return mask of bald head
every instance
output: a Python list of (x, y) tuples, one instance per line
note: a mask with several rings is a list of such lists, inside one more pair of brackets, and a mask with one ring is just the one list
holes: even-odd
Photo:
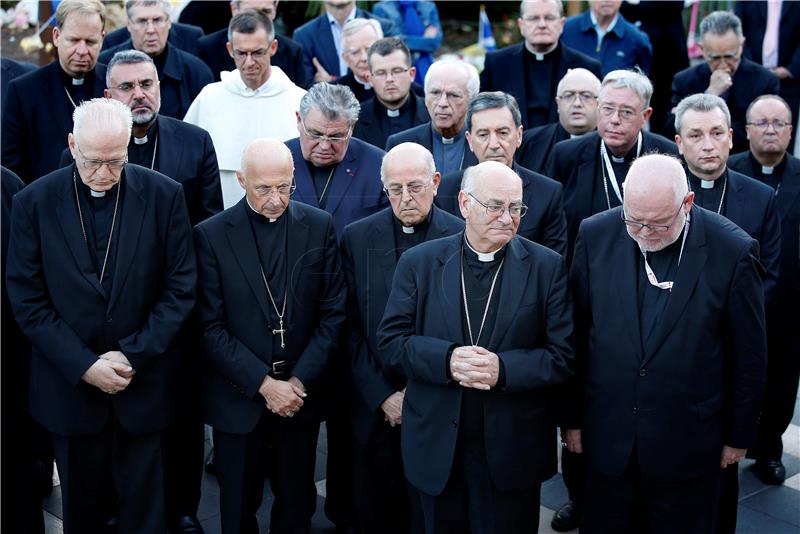
[(381, 179), (395, 216), (404, 226), (412, 227), (426, 220), (431, 210), (440, 180), (440, 174), (436, 172), (433, 157), (429, 151), (417, 143), (401, 143), (390, 150), (384, 157), (381, 168)]
[(557, 96), (556, 100), (560, 124), (571, 134), (580, 135), (595, 129), (597, 121), (597, 101), (601, 88), (601, 82), (592, 72), (583, 68), (569, 69), (557, 86)]
[[(677, 158), (667, 155), (653, 154), (643, 156), (634, 161), (628, 173), (624, 185), (624, 209), (625, 219), (633, 222), (627, 225), (628, 234), (646, 251), (658, 251), (675, 242), (680, 235), (693, 202), (694, 194), (689, 192), (686, 175), (680, 162)], [(634, 223), (641, 223), (663, 228), (643, 228)]]
[(276, 139), (256, 139), (248, 144), (243, 151), (241, 169), (236, 171), (237, 178), (242, 188), (245, 189), (247, 201), (253, 210), (270, 219), (276, 219), (282, 215), (288, 205), (290, 194), (294, 187), (293, 182), (294, 165), (291, 153), (286, 145)]

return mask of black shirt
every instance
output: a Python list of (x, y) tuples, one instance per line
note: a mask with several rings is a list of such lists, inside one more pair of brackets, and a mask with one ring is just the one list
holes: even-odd
[(388, 132), (387, 139), (389, 135), (404, 131), (413, 127), (415, 114), (416, 100), (410, 92), (404, 104), (396, 110), (389, 110), (376, 98), (375, 102), (380, 112), (378, 116), (383, 130)]
[(145, 167), (149, 169), (155, 170), (155, 157), (157, 154), (158, 121), (154, 120), (153, 124), (148, 130), (146, 136), (147, 141), (141, 144), (136, 143), (136, 139), (132, 134), (128, 147), (128, 156), (129, 162)]
[(405, 227), (402, 222), (393, 215), (393, 223), (395, 246), (396, 258), (399, 259), (403, 252), (425, 241), (430, 222), (432, 217), (433, 209), (431, 209), (426, 218), (418, 224), (411, 227)]
[[(594, 190), (592, 201), (592, 214), (600, 213), (609, 209), (609, 202), (611, 209), (622, 204), (619, 200), (610, 181), (611, 177), (608, 175), (604, 159), (598, 149), (597, 158), (597, 183), (593, 190)], [(632, 162), (637, 156), (637, 146), (636, 145), (622, 158), (618, 158), (612, 155), (611, 151), (606, 147), (609, 160), (614, 171), (616, 181), (620, 192), (622, 192), (622, 184), (625, 180), (628, 171)]]
[[(74, 103), (75, 106), (80, 105), (81, 102), (91, 99), (93, 94), (94, 74), (94, 70), (86, 74), (83, 78), (79, 79), (73, 78), (62, 69), (60, 69), (61, 78)], [(61, 98), (61, 94), (56, 97)]]
[(527, 114), (528, 128), (547, 124), (551, 107), (555, 105), (554, 99), (557, 82), (557, 71), (560, 61), (561, 50), (559, 44), (554, 50), (546, 54), (539, 60), (536, 55), (523, 46), (525, 71), (527, 109), (520, 110)]
[(307, 165), (313, 181), (318, 202), (319, 208), (324, 210), (327, 202), (332, 176), (338, 163), (322, 167), (315, 166), (310, 160), (307, 160)]
[(691, 190), (695, 193), (694, 203), (706, 209), (725, 216), (726, 204), (723, 197), (723, 189), (726, 189), (727, 175), (727, 168), (715, 181), (705, 181), (706, 184), (713, 184), (713, 187), (708, 189), (702, 187), (702, 180), (687, 170)]
[(751, 160), (752, 166), (755, 171), (753, 178), (754, 178), (768, 185), (777, 190), (780, 184), (786, 164), (787, 157), (783, 157), (779, 164), (772, 168), (772, 173), (763, 173), (764, 166), (753, 156), (752, 152), (749, 152), (748, 156)]

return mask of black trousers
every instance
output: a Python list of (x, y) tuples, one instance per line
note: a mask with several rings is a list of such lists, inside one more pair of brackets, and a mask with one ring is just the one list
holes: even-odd
[(569, 498), (579, 510), (582, 502), (583, 494), (585, 483), (585, 473), (583, 461), (583, 455), (570, 452), (566, 447), (562, 447), (561, 463), (563, 480), (568, 492)]
[[(0, 492), (2, 496), (2, 513), (0, 517), (0, 531), (23, 534), (44, 534), (44, 526), (41, 491), (39, 484), (39, 458), (37, 440), (44, 436), (49, 443), (50, 438), (28, 414), (15, 411), (17, 407), (4, 405), (4, 412), (1, 420), (3, 440), (2, 449), (2, 488)], [(28, 405), (23, 404), (23, 410)]]
[(739, 489), (738, 464), (734, 464), (724, 469), (722, 476), (722, 488), (720, 498), (719, 513), (715, 530), (715, 534), (735, 534), (737, 522)]
[[(274, 500), (271, 512), (269, 533), (274, 534), (304, 534), (308, 532), (316, 503), (316, 487), (314, 481), (314, 471), (319, 424), (319, 416), (306, 398), (304, 406), (293, 418), (284, 418), (272, 413), (265, 407), (255, 429), (248, 434), (231, 434), (214, 430), (215, 460), (220, 491), (221, 526), (223, 534), (258, 534), (258, 527), (255, 515), (263, 500), (265, 468), (269, 467), (271, 474), (270, 482)], [(272, 445), (273, 456), (267, 459), (263, 453), (268, 436)]]
[(599, 473), (588, 467), (586, 471), (586, 483), (581, 513), (581, 534), (714, 534), (718, 512), (718, 506), (722, 484), (723, 472), (718, 469), (708, 474), (686, 481), (670, 482), (647, 479), (638, 472), (634, 454), (631, 464), (622, 476), (614, 477)]
[(325, 516), (338, 527), (350, 527), (354, 525), (353, 485), (351, 460), (353, 443), (348, 397), (351, 386), (348, 365), (334, 365), (329, 370), (330, 374), (325, 394), (326, 400), (326, 428), (327, 448)]
[(382, 533), (387, 534), (406, 534), (410, 532), (417, 534), (424, 532), (421, 507), (417, 490), (405, 481), (400, 450), (400, 426), (392, 427), (386, 422), (375, 428), (367, 444), (355, 443), (353, 447), (353, 470), (354, 504), (358, 512), (355, 516), (355, 526), (360, 534)]
[(516, 491), (502, 491), (495, 486), (491, 479), (485, 453), (474, 454), (457, 450), (456, 456), (449, 480), (443, 492), (435, 496), (420, 492), (420, 497), (426, 534), (529, 534), (538, 532), (540, 493), (540, 484), (531, 489)]
[[(112, 413), (106, 426), (101, 433), (87, 436), (65, 436), (53, 435), (53, 443), (61, 484), (64, 534), (92, 534), (104, 532), (108, 509), (114, 508), (118, 511), (119, 534), (157, 534), (166, 532), (163, 447), (163, 433), (157, 432), (141, 435), (131, 434), (124, 430)], [(114, 489), (116, 503), (109, 503), (109, 482)]]

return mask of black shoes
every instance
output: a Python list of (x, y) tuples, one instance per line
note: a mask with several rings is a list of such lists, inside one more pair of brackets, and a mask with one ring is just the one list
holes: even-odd
[(204, 534), (203, 528), (196, 516), (180, 516), (170, 529), (172, 534)]
[(568, 501), (556, 511), (551, 522), (551, 528), (558, 532), (567, 532), (577, 528), (579, 526), (580, 518), (579, 508), (572, 501)]
[(780, 460), (772, 460), (768, 461), (757, 461), (755, 465), (756, 474), (763, 483), (771, 485), (780, 485), (785, 481), (786, 475), (786, 471), (784, 466)]

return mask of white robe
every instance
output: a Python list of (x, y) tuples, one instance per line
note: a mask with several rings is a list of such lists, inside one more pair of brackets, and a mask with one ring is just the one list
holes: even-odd
[(240, 166), (243, 149), (250, 141), (260, 138), (271, 138), (284, 141), (298, 137), (297, 125), (295, 112), (299, 110), (300, 101), (306, 91), (293, 83), (280, 68), (272, 66), (269, 78), (266, 83), (255, 91), (248, 88), (242, 80), (238, 70), (221, 72), (221, 81), (205, 86), (189, 108), (184, 120), (208, 131), (214, 144), (219, 167), (224, 206), (227, 208), (237, 203), (244, 195), (244, 191), (238, 183), (235, 172)]

